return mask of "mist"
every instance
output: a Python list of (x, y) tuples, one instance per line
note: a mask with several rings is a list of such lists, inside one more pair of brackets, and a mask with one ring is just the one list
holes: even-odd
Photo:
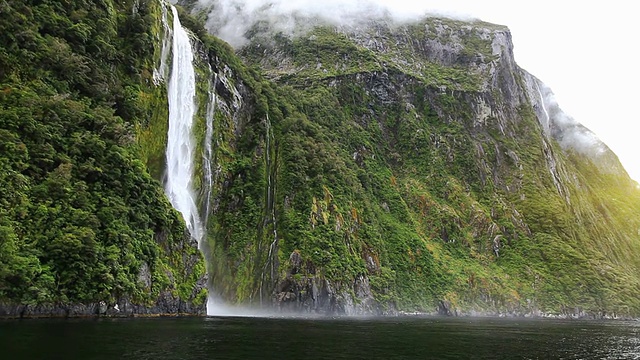
[(406, 2), (400, 1), (394, 6), (389, 6), (389, 0), (359, 0), (346, 2), (339, 0), (326, 0), (322, 1), (302, 0), (289, 1), (279, 0), (198, 0), (195, 7), (196, 12), (204, 10), (208, 14), (206, 26), (209, 31), (227, 42), (235, 48), (241, 48), (249, 42), (246, 35), (257, 23), (265, 24), (274, 31), (283, 33), (291, 36), (303, 33), (312, 27), (323, 24), (328, 24), (338, 26), (355, 26), (364, 21), (374, 19), (384, 19), (399, 22), (415, 20), (428, 15), (435, 15), (468, 20), (471, 16), (435, 9), (429, 9), (423, 5), (414, 5), (408, 6)]
[(544, 105), (548, 111), (551, 122), (551, 132), (553, 136), (564, 149), (571, 149), (579, 153), (592, 157), (596, 157), (604, 153), (607, 149), (606, 145), (590, 130), (562, 110), (554, 94), (546, 85), (542, 84), (541, 89), (544, 99)]

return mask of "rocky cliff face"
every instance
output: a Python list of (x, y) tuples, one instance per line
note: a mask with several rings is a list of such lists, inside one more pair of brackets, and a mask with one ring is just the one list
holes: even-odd
[[(293, 38), (262, 27), (249, 33), (249, 43), (237, 51), (248, 64), (258, 64), (285, 104), (270, 101), (268, 114), (278, 114), (272, 141), (276, 146), (275, 217), (267, 223), (277, 229), (276, 245), (280, 256), (263, 258), (270, 270), (269, 282), (260, 281), (262, 303), (269, 296), (279, 307), (345, 313), (382, 313), (401, 310), (452, 313), (479, 312), (520, 314), (565, 313), (601, 315), (633, 308), (638, 258), (628, 253), (638, 251), (638, 191), (612, 152), (590, 132), (561, 111), (548, 87), (515, 64), (509, 30), (493, 24), (459, 22), (443, 18), (401, 25), (379, 20), (358, 27), (322, 25)], [(617, 202), (622, 195), (627, 199), (613, 207), (610, 202), (614, 194)]]

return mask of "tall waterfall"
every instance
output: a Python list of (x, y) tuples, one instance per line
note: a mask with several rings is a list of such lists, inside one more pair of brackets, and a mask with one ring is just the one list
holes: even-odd
[[(166, 152), (166, 166), (165, 191), (173, 207), (181, 213), (191, 235), (198, 243), (199, 248), (207, 257), (206, 232), (206, 220), (211, 209), (210, 198), (212, 190), (214, 173), (212, 161), (213, 155), (214, 115), (218, 104), (215, 88), (218, 81), (227, 82), (226, 78), (211, 71), (212, 75), (209, 86), (209, 103), (206, 110), (204, 144), (201, 158), (196, 152), (198, 141), (192, 132), (198, 109), (196, 102), (196, 79), (192, 44), (187, 32), (181, 25), (176, 8), (170, 4), (163, 1), (163, 6), (170, 7), (173, 15), (173, 25), (169, 26), (167, 13), (163, 11), (164, 38), (160, 68), (154, 72), (154, 81), (159, 82), (164, 80), (167, 68), (170, 45), (172, 55), (168, 86), (169, 124)], [(215, 296), (213, 289), (209, 288), (209, 293), (206, 306), (208, 315), (238, 315), (240, 310), (227, 306)], [(193, 184), (195, 163), (201, 159), (203, 168), (204, 214), (199, 213), (197, 197)], [(234, 92), (234, 106), (239, 107), (241, 102), (240, 95)]]
[(197, 111), (195, 101), (196, 90), (192, 48), (188, 34), (181, 25), (176, 8), (171, 6), (173, 14), (173, 27), (172, 64), (168, 87), (169, 123), (166, 157), (167, 166), (165, 190), (171, 203), (182, 215), (192, 237), (198, 241), (200, 247), (203, 240), (204, 230), (198, 212), (192, 181), (194, 173), (194, 161), (196, 145), (192, 132), (194, 116)]

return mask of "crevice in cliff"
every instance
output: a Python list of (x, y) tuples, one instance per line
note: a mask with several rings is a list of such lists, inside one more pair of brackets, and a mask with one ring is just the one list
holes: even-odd
[(265, 116), (265, 161), (267, 182), (266, 193), (265, 214), (263, 224), (263, 229), (270, 229), (269, 234), (264, 236), (269, 244), (268, 249), (261, 272), (259, 289), (260, 299), (260, 304), (264, 305), (264, 297), (270, 296), (274, 288), (279, 266), (278, 256), (278, 245), (279, 239), (277, 230), (276, 209), (277, 180), (277, 147), (272, 145), (274, 137), (271, 121), (267, 112)]

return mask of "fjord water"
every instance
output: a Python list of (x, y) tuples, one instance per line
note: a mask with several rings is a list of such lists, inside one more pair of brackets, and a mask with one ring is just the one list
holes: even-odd
[(5, 359), (289, 359), (640, 359), (640, 322), (559, 320), (418, 317), (354, 318), (208, 317), (204, 318), (151, 318), (63, 320), (59, 319), (8, 321), (0, 322), (0, 358)]

